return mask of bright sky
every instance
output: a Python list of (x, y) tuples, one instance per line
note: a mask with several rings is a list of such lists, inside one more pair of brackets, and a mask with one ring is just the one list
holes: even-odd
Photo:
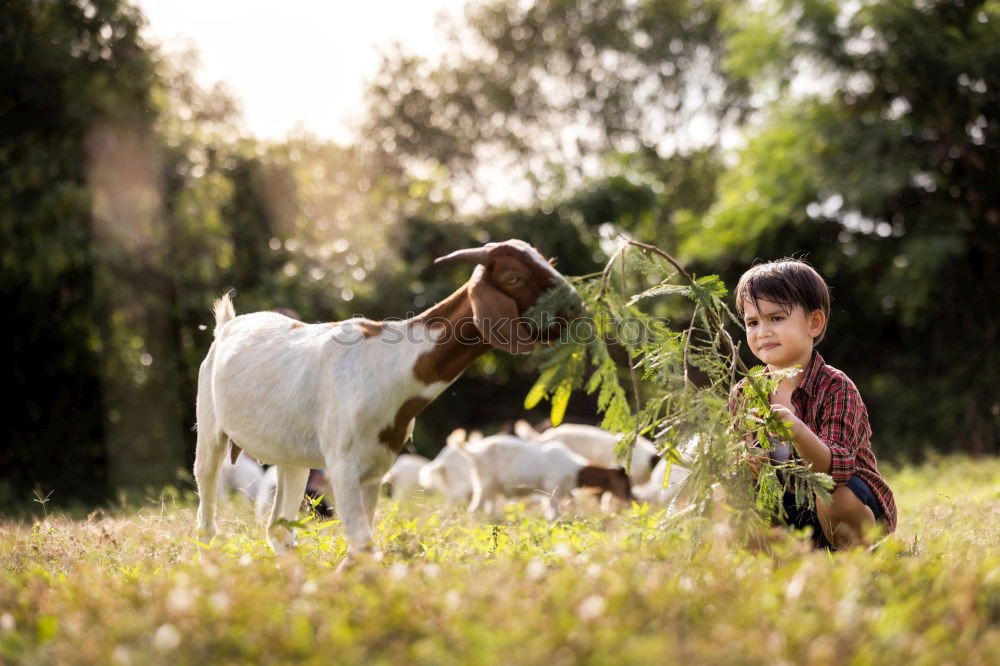
[(261, 138), (279, 139), (294, 128), (302, 128), (323, 138), (346, 142), (350, 137), (351, 120), (360, 118), (364, 81), (377, 73), (378, 50), (399, 40), (409, 51), (432, 57), (440, 55), (444, 46), (434, 29), (440, 12), (459, 17), (467, 0), (286, 0), (282, 2), (255, 0), (133, 0), (148, 18), (147, 39), (163, 45), (168, 54), (193, 44), (200, 53), (202, 68), (197, 79), (204, 85), (223, 81), (240, 102), (249, 130)]

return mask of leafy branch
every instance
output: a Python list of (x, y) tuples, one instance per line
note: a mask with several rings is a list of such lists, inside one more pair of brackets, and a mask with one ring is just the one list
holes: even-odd
[[(666, 458), (690, 466), (687, 493), (699, 506), (708, 507), (715, 488), (723, 485), (729, 506), (750, 519), (744, 523), (758, 529), (782, 512), (784, 491), (794, 492), (797, 502), (810, 506), (814, 497), (829, 497), (830, 476), (814, 472), (797, 460), (767, 468), (756, 478), (745, 461), (751, 443), (771, 452), (774, 442), (791, 440), (789, 429), (772, 413), (769, 397), (781, 377), (766, 374), (763, 367), (748, 368), (739, 357), (739, 349), (725, 325), (741, 323), (725, 302), (729, 292), (717, 275), (695, 276), (661, 248), (626, 238), (601, 272), (575, 281), (585, 315), (566, 326), (558, 343), (542, 352), (539, 378), (526, 397), (525, 408), (535, 407), (542, 399), (550, 399), (552, 425), (562, 423), (572, 392), (583, 387), (587, 394), (597, 393), (597, 408), (603, 416), (601, 428), (624, 434), (616, 452), (626, 462), (638, 437), (649, 437)], [(738, 380), (745, 378), (745, 390), (738, 400), (733, 391)], [(653, 285), (630, 295), (628, 284)], [(680, 316), (683, 325), (670, 325), (667, 315)]]

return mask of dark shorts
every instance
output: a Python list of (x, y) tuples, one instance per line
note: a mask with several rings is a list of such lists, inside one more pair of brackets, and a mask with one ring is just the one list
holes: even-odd
[[(788, 518), (782, 522), (790, 527), (797, 529), (804, 529), (808, 526), (813, 528), (812, 537), (814, 545), (817, 549), (835, 550), (824, 535), (816, 512), (803, 507), (796, 507), (794, 493), (786, 492), (783, 499), (784, 508)], [(884, 510), (870, 486), (859, 477), (855, 475), (850, 478), (845, 485), (852, 491), (859, 500), (871, 509), (877, 522), (884, 519)]]

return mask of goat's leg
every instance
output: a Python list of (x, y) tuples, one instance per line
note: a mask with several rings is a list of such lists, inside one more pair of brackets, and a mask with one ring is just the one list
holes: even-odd
[(566, 493), (560, 492), (560, 488), (556, 487), (551, 493), (544, 493), (542, 496), (542, 505), (543, 513), (548, 521), (553, 521), (560, 517), (561, 513), (561, 501)]
[(211, 432), (207, 429), (198, 429), (194, 471), (199, 497), (199, 505), (197, 513), (197, 531), (198, 539), (206, 542), (211, 540), (216, 532), (216, 509), (220, 471), (227, 451), (228, 438), (221, 432)]
[(277, 468), (277, 480), (275, 497), (268, 526), (268, 542), (275, 553), (279, 554), (295, 546), (295, 532), (293, 527), (288, 525), (283, 521), (296, 521), (298, 510), (302, 503), (310, 469), (290, 466), (280, 465)]
[(362, 485), (362, 498), (365, 510), (366, 519), (370, 527), (374, 525), (374, 517), (382, 485), (381, 479), (370, 480), (367, 484)]
[(473, 484), (472, 497), (468, 508), (468, 512), (472, 513), (481, 509), (486, 510), (485, 504), (495, 500), (496, 490), (491, 483), (485, 483), (480, 479), (474, 479)]
[(362, 482), (362, 475), (356, 467), (345, 464), (339, 464), (330, 470), (338, 516), (345, 530), (348, 545), (347, 558), (341, 566), (347, 566), (360, 552), (374, 552), (371, 523), (369, 518), (368, 506), (373, 510), (378, 497), (375, 493), (368, 501), (368, 494)]

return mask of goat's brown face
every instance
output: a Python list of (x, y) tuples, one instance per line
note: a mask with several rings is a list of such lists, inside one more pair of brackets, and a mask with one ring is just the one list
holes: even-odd
[(624, 501), (629, 502), (633, 501), (634, 497), (632, 493), (631, 482), (629, 477), (624, 469), (618, 468), (612, 482), (612, 493)]
[[(479, 264), (469, 283), (469, 295), (472, 303), (475, 322), (485, 341), (497, 348), (514, 353), (523, 353), (531, 350), (536, 342), (548, 340), (554, 330), (559, 330), (549, 322), (542, 324), (525, 320), (523, 314), (538, 303), (540, 297), (552, 288), (561, 286), (576, 299), (575, 293), (562, 276), (531, 246), (518, 239), (500, 243), (491, 243), (482, 248), (460, 250), (436, 261), (456, 260)], [(546, 326), (549, 330), (539, 331), (539, 325)]]
[(499, 254), (487, 267), (489, 278), (492, 284), (499, 290), (514, 300), (517, 304), (519, 313), (523, 312), (535, 304), (542, 293), (552, 286), (553, 278), (550, 272), (533, 266), (535, 262), (527, 263), (522, 259), (512, 254)]

